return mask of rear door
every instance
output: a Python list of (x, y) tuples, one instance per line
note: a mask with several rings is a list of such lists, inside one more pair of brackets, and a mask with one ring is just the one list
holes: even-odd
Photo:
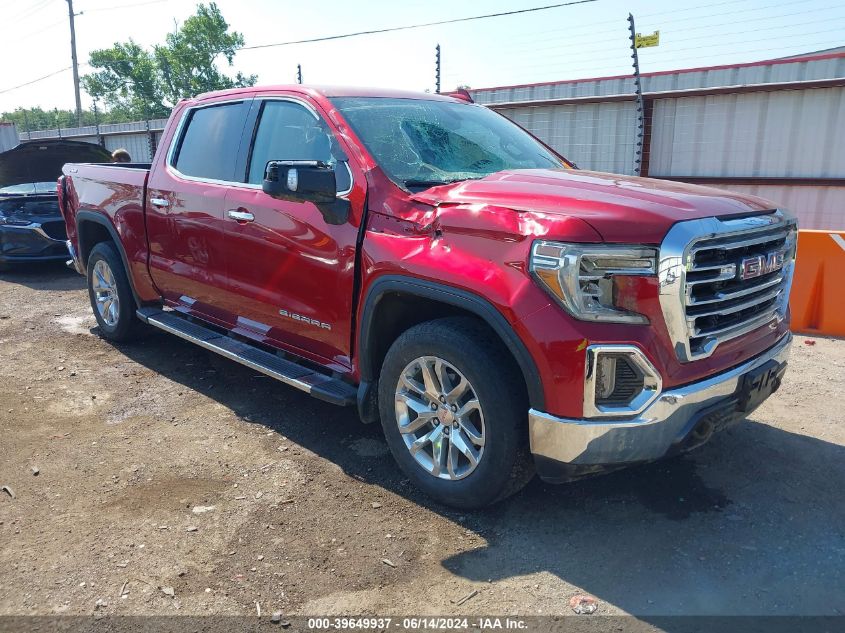
[(177, 309), (231, 328), (235, 319), (230, 298), (226, 294), (225, 196), (229, 186), (239, 179), (235, 173), (243, 173), (245, 154), (241, 155), (241, 141), (252, 101), (251, 97), (245, 99), (214, 102), (184, 109), (164, 161), (153, 168), (148, 187), (146, 220), (150, 251), (150, 271), (153, 279), (168, 304)]
[[(238, 333), (289, 349), (300, 355), (342, 371), (350, 367), (350, 337), (356, 240), (366, 192), (363, 174), (347, 161), (347, 153), (314, 104), (298, 97), (257, 97), (252, 108), (257, 118), (251, 140), (246, 169), (246, 186), (229, 190), (225, 205), (230, 216), (226, 228), (230, 291), (239, 295)], [(349, 202), (349, 219), (341, 224), (331, 224), (315, 204), (308, 202), (281, 201), (264, 194), (261, 188), (265, 166), (269, 160), (319, 160), (335, 166), (339, 199)]]

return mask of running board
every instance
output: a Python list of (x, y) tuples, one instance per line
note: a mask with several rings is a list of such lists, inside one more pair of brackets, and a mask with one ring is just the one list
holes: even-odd
[(139, 308), (136, 315), (144, 322), (253, 369), (322, 400), (337, 405), (344, 406), (356, 404), (357, 390), (350, 384), (272, 354), (246, 342), (238, 340), (180, 316), (175, 313), (157, 308)]

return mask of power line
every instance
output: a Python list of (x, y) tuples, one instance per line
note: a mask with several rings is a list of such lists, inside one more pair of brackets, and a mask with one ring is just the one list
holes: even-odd
[[(584, 44), (568, 44), (538, 48), (535, 43), (546, 41), (551, 41), (559, 38), (549, 38), (542, 40), (535, 40), (532, 46), (513, 46), (505, 45), (501, 48), (511, 53), (529, 52), (525, 59), (540, 56), (545, 59), (571, 55), (571, 51), (576, 50), (582, 55), (591, 53), (590, 48), (585, 49), (585, 44), (593, 45), (620, 42), (620, 37), (616, 37), (598, 40), (592, 38), (591, 34), (573, 36), (567, 35), (567, 41), (589, 38), (589, 41)], [(840, 5), (828, 5), (807, 10), (738, 20), (734, 20), (704, 25), (668, 29), (664, 29), (664, 35), (667, 43), (671, 43), (674, 35), (707, 29), (718, 29), (751, 22), (761, 22), (819, 12), (827, 10), (840, 8)], [(728, 35), (739, 35), (761, 31), (768, 31), (780, 29), (789, 29), (794, 27), (819, 23), (827, 24), (845, 17), (845, 16), (821, 17), (817, 20), (750, 29), (739, 31), (719, 32), (720, 37)], [(658, 55), (662, 53), (673, 53), (678, 50), (670, 46), (650, 51), (649, 56)], [(680, 40), (685, 41), (712, 38), (708, 35), (691, 37), (684, 35)], [(560, 54), (550, 55), (550, 52), (564, 51)], [(658, 25), (663, 28), (664, 22)], [(605, 47), (600, 48), (603, 52)]]
[[(786, 29), (801, 26), (824, 24), (829, 25), (834, 22), (845, 18), (845, 17), (825, 20), (816, 20), (798, 23), (792, 23), (788, 25), (781, 25), (770, 27), (755, 29), (747, 29), (738, 31), (720, 32), (718, 37), (737, 35), (782, 29)], [(692, 37), (682, 37), (684, 42), (696, 40), (713, 40), (712, 35), (703, 35)], [(799, 34), (786, 34), (782, 37), (792, 37)], [(780, 37), (778, 34), (774, 34), (769, 37)], [(813, 34), (807, 33), (803, 35)]]
[[(708, 8), (722, 6), (729, 4), (733, 5), (737, 4), (737, 0), (726, 0), (716, 3), (710, 2), (695, 6), (678, 9), (672, 9), (671, 13), (674, 14), (687, 12), (702, 8)], [(657, 16), (662, 16), (666, 14), (666, 11), (654, 12), (656, 13), (641, 14), (639, 18), (643, 18)]]
[(3, 43), (6, 44), (21, 42), (46, 31), (56, 27), (61, 24), (65, 24), (65, 19), (63, 18), (55, 22), (52, 22), (35, 31), (30, 32), (20, 36), (16, 39), (12, 40), (4, 40)]
[[(596, 0), (581, 0), (574, 2), (570, 2), (499, 13), (446, 20), (424, 24), (410, 25), (378, 30), (319, 38), (311, 40), (302, 40), (298, 42), (285, 42), (277, 44), (269, 44), (244, 47), (248, 49), (255, 49), (314, 41), (321, 41), (383, 32), (397, 30), (404, 30), (429, 26), (474, 20), (543, 10), (594, 1)], [(773, 16), (768, 16), (729, 22), (723, 24), (739, 24), (756, 20), (762, 21), (782, 17), (804, 14), (834, 8), (835, 6), (818, 8)], [(668, 48), (664, 50), (659, 49), (649, 52), (658, 56), (662, 53), (674, 55), (680, 52), (711, 48), (721, 44), (710, 44), (710, 45), (674, 48)], [(16, 86), (0, 90), (1, 95), (17, 89), (42, 81), (66, 71), (69, 68), (64, 68)], [(782, 27), (771, 27), (726, 33), (723, 35), (737, 35), (745, 33), (752, 33), (758, 31), (770, 31), (779, 28), (786, 28), (814, 24), (809, 22), (789, 24)], [(554, 64), (545, 68), (543, 72), (548, 74), (550, 71), (554, 73), (562, 71), (568, 73), (586, 70), (585, 68), (573, 68), (562, 65)], [(802, 33), (795, 33), (776, 37), (780, 39), (811, 36), (833, 32), (835, 28), (828, 30), (820, 30)], [(549, 52), (569, 50), (573, 47), (562, 46), (546, 47), (541, 53), (547, 61), (564, 55), (549, 55)], [(759, 49), (752, 51), (739, 51), (721, 54), (716, 53), (711, 56), (719, 57), (729, 54), (738, 56), (753, 53), (780, 49)], [(619, 56), (599, 57), (590, 57), (592, 62), (605, 60), (624, 59), (624, 55), (620, 52)], [(122, 5), (110, 8), (116, 9), (147, 4), (156, 4), (164, 0), (154, 0), (130, 5)], [(717, 28), (720, 24), (703, 27), (697, 27), (676, 29), (680, 31), (691, 31), (703, 28)], [(715, 4), (709, 3), (695, 8), (714, 7), (727, 4), (736, 4), (732, 2), (721, 2)], [(764, 42), (777, 36), (773, 35), (762, 39), (747, 40), (748, 43)], [(511, 68), (524, 68), (523, 64), (516, 66), (506, 65), (497, 67), (501, 70), (507, 70)], [(758, 9), (747, 9), (730, 13), (718, 14), (719, 15), (730, 15), (738, 13), (745, 13)], [(683, 38), (683, 41), (707, 39), (705, 37)], [(452, 77), (464, 75), (460, 72), (449, 72), (448, 75)], [(40, 6), (46, 6), (51, 0), (41, 1)], [(785, 6), (785, 4), (802, 4), (795, 1), (778, 5)], [(682, 22), (686, 20), (671, 20), (675, 22)], [(583, 53), (582, 47), (578, 47), (581, 53)], [(689, 18), (694, 21), (699, 18)], [(676, 58), (672, 61), (682, 61)], [(599, 40), (591, 43), (598, 44)], [(80, 64), (81, 67), (89, 64)], [(618, 23), (615, 19), (612, 23)], [(590, 68), (596, 69), (595, 65)], [(826, 23), (831, 22), (827, 19)]]
[(16, 22), (30, 17), (41, 11), (55, 1), (53, 0), (42, 0), (25, 9), (19, 14), (8, 19), (9, 22)]
[(118, 10), (163, 3), (168, 1), (166, 0), (149, 0), (145, 2), (132, 3), (107, 7), (85, 9), (80, 13), (86, 13), (108, 11)]
[[(660, 22), (659, 26), (668, 34), (686, 33), (692, 31), (707, 29), (714, 29), (724, 26), (732, 26), (752, 22), (760, 22), (829, 10), (842, 8), (842, 4), (838, 4), (801, 11), (788, 13), (763, 16), (757, 16), (742, 20), (733, 20), (726, 22), (714, 23), (688, 27), (684, 25), (680, 28), (665, 29), (666, 22)], [(619, 41), (619, 34), (621, 30), (621, 21), (614, 21), (620, 28), (614, 29), (606, 29), (572, 36), (571, 30), (566, 33), (566, 41), (589, 39), (590, 44), (598, 44)], [(532, 38), (531, 46), (504, 44), (502, 48), (513, 51), (537, 50), (536, 44), (544, 42), (557, 41), (561, 38), (559, 36), (539, 39)], [(615, 37), (599, 40), (594, 39), (596, 34), (612, 33), (616, 33)], [(785, 28), (797, 25), (791, 23), (770, 28)], [(697, 22), (699, 18), (690, 18), (692, 22)], [(822, 21), (828, 21), (830, 18), (822, 18)], [(722, 14), (711, 14), (709, 17)]]
[[(728, 16), (774, 8), (781, 8), (799, 4), (807, 4), (807, 0), (793, 0), (789, 2), (777, 2), (772, 4), (742, 9), (735, 11), (710, 13), (705, 15), (680, 17), (676, 19), (660, 20), (661, 29), (667, 24), (690, 22), (697, 22), (706, 18)], [(555, 29), (534, 32), (529, 35), (518, 36), (514, 39), (529, 39), (533, 42), (542, 41), (548, 41), (555, 38), (546, 38), (540, 41), (534, 36), (552, 33), (564, 33), (568, 38), (573, 33), (591, 31), (591, 27), (609, 24), (620, 24), (620, 20), (616, 19), (583, 25), (579, 25), (575, 28)], [(767, 20), (773, 17), (786, 17), (784, 16), (764, 16), (751, 18), (755, 20)], [(720, 6), (725, 3), (701, 5), (697, 8)], [(649, 14), (649, 16), (664, 15), (662, 14)], [(819, 9), (812, 9), (804, 13), (815, 11)], [(707, 24), (702, 28), (708, 28)]]
[(256, 45), (244, 47), (238, 50), (252, 50), (275, 47), (342, 39), (360, 36), (415, 29), (447, 24), (527, 13), (547, 10), (557, 8), (595, 2), (598, 0), (572, 0), (574, 1), (524, 9), (451, 19), (418, 24), (384, 28), (308, 39)]
[(44, 80), (59, 74), (67, 71), (71, 69), (71, 66), (66, 67), (25, 83), (15, 86), (1, 90), (0, 89), (0, 94), (2, 94), (27, 86)]
[[(573, 48), (583, 54), (592, 52), (579, 45), (564, 46), (548, 47), (541, 49), (509, 49), (510, 52), (527, 51), (532, 54), (522, 56), (529, 61), (539, 55), (545, 60), (566, 57), (571, 57)], [(829, 25), (845, 18), (844, 16), (831, 19), (815, 20), (805, 22), (736, 31), (719, 31), (720, 40), (727, 36), (742, 35), (759, 32), (790, 29), (794, 27), (812, 25)], [(649, 52), (649, 57), (658, 57), (662, 55), (675, 53), (692, 48), (701, 48), (700, 46), (679, 48), (673, 45), (673, 35), (678, 34), (673, 31), (665, 31), (662, 35), (666, 45)], [(786, 38), (832, 32), (829, 30), (802, 33), (771, 34), (764, 39)], [(684, 36), (675, 40), (679, 42), (685, 42), (697, 40), (713, 40), (712, 35), (701, 35), (703, 36), (688, 37)], [(616, 58), (620, 56), (615, 54), (610, 56), (591, 57), (592, 60), (604, 60)], [(594, 44), (618, 41), (619, 40), (600, 40), (589, 43)], [(720, 41), (706, 47), (722, 46), (726, 42)], [(761, 40), (743, 40), (733, 44), (740, 44), (749, 41), (761, 41)], [(714, 25), (715, 28), (724, 25)], [(606, 50), (603, 46), (600, 50)], [(727, 22), (724, 26), (731, 24)]]
[[(621, 73), (609, 69), (609, 63), (601, 66), (596, 66), (573, 68), (559, 65), (543, 69), (543, 73), (547, 74), (552, 73), (598, 73), (602, 76), (616, 76)], [(729, 55), (737, 58), (759, 53), (770, 52), (776, 52), (784, 56), (788, 56), (785, 48), (781, 46), (776, 48), (765, 48), (743, 51), (728, 51), (721, 53), (711, 53), (706, 56), (710, 59)], [(564, 81), (575, 81), (592, 79), (592, 74), (584, 77), (569, 77), (562, 79), (541, 79), (539, 73), (527, 77), (522, 73), (517, 81), (520, 84), (535, 83), (552, 84)], [(701, 54), (693, 56), (674, 58), (670, 61), (674, 62), (697, 61), (704, 67), (708, 62), (704, 61)], [(805, 46), (814, 47), (826, 47), (841, 44), (841, 39), (834, 41), (809, 42)], [(501, 67), (502, 70), (517, 69), (523, 69), (524, 65), (519, 66)], [(760, 60), (748, 60), (753, 62), (762, 63), (771, 61), (770, 57)], [(685, 69), (681, 68), (674, 68), (662, 72), (676, 72)], [(497, 86), (507, 86), (507, 81), (497, 82)], [(620, 55), (619, 59), (624, 60), (626, 55)], [(798, 58), (794, 61), (799, 64), (802, 59)], [(449, 73), (449, 77), (460, 75)], [(485, 89), (484, 85), (476, 89)], [(802, 52), (796, 50), (796, 54)]]

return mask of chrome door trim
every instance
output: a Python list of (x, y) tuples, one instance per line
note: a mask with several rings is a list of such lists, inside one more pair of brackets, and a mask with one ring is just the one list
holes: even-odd
[(241, 222), (250, 222), (254, 221), (255, 217), (253, 213), (246, 211), (241, 211), (237, 209), (228, 209), (227, 212), (227, 216), (231, 219)]

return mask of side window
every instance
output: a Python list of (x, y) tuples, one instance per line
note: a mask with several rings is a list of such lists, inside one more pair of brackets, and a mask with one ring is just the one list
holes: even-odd
[(233, 103), (195, 109), (189, 115), (173, 164), (178, 171), (188, 176), (205, 178), (224, 181), (235, 181), (235, 167), (239, 146), (248, 108), (247, 103)]
[(334, 166), (338, 192), (345, 191), (351, 187), (350, 171), (344, 162), (338, 163), (336, 156), (337, 142), (323, 120), (302, 105), (293, 102), (268, 100), (264, 103), (250, 158), (248, 182), (255, 185), (262, 183), (267, 162), (274, 160), (318, 160)]

